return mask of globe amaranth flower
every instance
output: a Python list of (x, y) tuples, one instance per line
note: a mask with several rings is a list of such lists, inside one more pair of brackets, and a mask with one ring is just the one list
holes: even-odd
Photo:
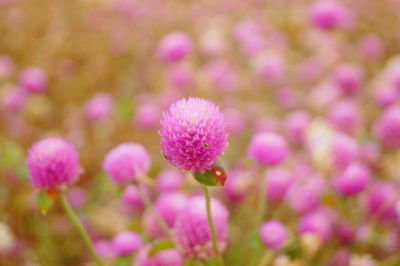
[[(140, 196), (140, 193), (135, 185), (128, 185), (122, 193), (121, 197), (121, 201), (124, 208), (125, 209), (129, 212), (135, 213), (140, 211), (144, 209), (144, 205), (143, 201)], [(147, 187), (143, 187), (145, 193), (149, 194), (149, 190), (145, 189)]]
[(394, 147), (392, 148), (400, 147), (400, 108), (396, 106), (386, 109), (380, 117), (374, 124), (374, 131), (375, 135), (381, 143), (388, 147)]
[(19, 82), (21, 87), (23, 87), (27, 92), (32, 93), (39, 93), (43, 92), (46, 88), (47, 87), (48, 79), (46, 74), (41, 68), (37, 67), (27, 67), (21, 73)]
[(165, 170), (158, 174), (156, 184), (157, 191), (160, 193), (167, 192), (172, 192), (177, 191), (182, 187), (183, 183), (183, 177), (184, 179), (182, 172), (179, 171), (175, 169), (167, 169), (169, 170)]
[[(186, 205), (187, 200), (186, 196), (178, 192), (173, 193), (166, 193), (161, 195), (156, 201), (154, 205), (155, 210), (168, 227), (172, 228), (174, 225), (177, 217)], [(152, 212), (148, 211), (143, 215), (143, 223), (144, 227), (149, 234), (156, 238), (160, 238), (167, 237), (165, 233), (158, 223)]]
[(172, 164), (183, 170), (195, 172), (203, 172), (210, 169), (212, 165), (216, 163), (219, 157), (223, 152), (227, 146), (227, 135), (223, 116), (218, 107), (212, 103), (206, 100), (198, 98), (189, 98), (180, 100), (171, 106), (168, 111), (164, 113), (161, 122), (161, 128), (159, 132), (161, 138), (160, 142), (162, 151), (167, 160)]
[(252, 138), (250, 145), (248, 149), (248, 153), (250, 157), (263, 165), (267, 166), (271, 166), (276, 165), (280, 163), (288, 156), (289, 150), (285, 139), (278, 135), (274, 133), (267, 132), (259, 133)]
[(151, 249), (152, 245), (147, 245), (140, 250), (138, 255), (136, 259), (135, 260), (135, 266), (182, 266), (183, 264), (183, 260), (182, 256), (178, 251), (177, 249), (167, 249), (160, 251), (155, 254), (151, 256), (148, 254)]
[(265, 176), (266, 180), (266, 196), (267, 200), (272, 201), (280, 202), (284, 200), (286, 196), (288, 191), (295, 181), (295, 179), (289, 171), (283, 168), (275, 168), (268, 170)]
[(77, 180), (81, 171), (78, 154), (73, 145), (58, 137), (49, 137), (35, 143), (31, 148), (28, 155), (27, 160), (28, 169), (30, 174), (30, 181), (34, 187), (45, 190), (58, 189), (63, 187), (63, 186), (71, 184)]
[(125, 143), (119, 145), (109, 152), (106, 156), (103, 162), (103, 167), (104, 171), (108, 174), (112, 181), (119, 185), (121, 185), (133, 180), (139, 175), (147, 173), (150, 167), (151, 163), (150, 158), (147, 152), (143, 146), (139, 144), (131, 143)]
[[(176, 220), (174, 228), (174, 236), (178, 249), (182, 252), (185, 257), (188, 257), (206, 260), (212, 258), (214, 254), (213, 252), (211, 234), (208, 223), (206, 209), (205, 198), (201, 196), (196, 196), (191, 198)], [(211, 214), (215, 229), (218, 243), (218, 248), (220, 252), (224, 251), (226, 247), (227, 233), (228, 211), (217, 199), (212, 199), (211, 204)]]
[(181, 60), (190, 53), (191, 53), (193, 44), (191, 40), (185, 33), (176, 31), (177, 32), (172, 32), (165, 36), (160, 42), (157, 53), (159, 58), (163, 61), (167, 63), (171, 63), (176, 62)]
[(132, 253), (137, 251), (141, 248), (142, 244), (142, 240), (139, 235), (133, 232), (129, 231), (125, 231), (118, 234), (113, 238), (112, 243), (112, 248), (116, 255), (121, 256), (132, 254)]
[(370, 179), (370, 172), (369, 168), (362, 164), (357, 162), (354, 162), (347, 167), (342, 173), (333, 180), (334, 185), (335, 189), (343, 195), (348, 196), (356, 195), (365, 189), (369, 183)]
[(107, 117), (111, 115), (113, 108), (113, 100), (111, 96), (107, 93), (98, 93), (88, 100), (84, 107), (84, 111), (86, 118), (90, 121), (94, 122), (102, 120)]
[(288, 237), (288, 234), (286, 229), (284, 225), (278, 221), (272, 220), (267, 222), (263, 223), (259, 231), (262, 242), (269, 248), (275, 250), (281, 249), (285, 244), (286, 241)]

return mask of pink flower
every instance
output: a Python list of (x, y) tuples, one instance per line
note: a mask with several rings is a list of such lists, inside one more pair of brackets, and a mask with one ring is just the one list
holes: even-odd
[(262, 225), (259, 232), (262, 242), (269, 248), (273, 250), (278, 250), (282, 248), (285, 244), (286, 240), (287, 242), (288, 235), (287, 231), (284, 225), (278, 221), (272, 220), (262, 224)]
[[(207, 219), (206, 207), (205, 202), (205, 198), (201, 196), (194, 196), (187, 204), (178, 217), (175, 224), (174, 231), (175, 240), (179, 250), (182, 252), (185, 257), (195, 258), (207, 260), (213, 257), (213, 252), (211, 235)], [(224, 251), (226, 247), (227, 231), (227, 224), (229, 215), (228, 211), (220, 202), (215, 199), (212, 199), (211, 206), (212, 219), (215, 227), (218, 243), (218, 247), (220, 252)]]
[(78, 157), (78, 154), (73, 145), (58, 137), (50, 137), (37, 142), (30, 148), (27, 160), (28, 169), (30, 174), (30, 181), (34, 187), (46, 190), (57, 189), (75, 182), (78, 178), (81, 172), (81, 168)]
[(147, 174), (151, 164), (150, 158), (147, 152), (143, 146), (139, 144), (131, 143), (125, 143), (119, 145), (109, 152), (106, 156), (103, 162), (103, 167), (104, 171), (108, 174), (112, 181), (119, 185), (121, 185), (133, 180), (139, 175), (143, 175)]
[(158, 54), (159, 58), (165, 62), (170, 63), (174, 62), (179, 61), (189, 54), (192, 50), (192, 42), (186, 34), (182, 32), (172, 32), (163, 38), (160, 43), (158, 49)]
[[(178, 192), (173, 193), (169, 193), (163, 194), (158, 198), (154, 204), (154, 208), (155, 210), (168, 227), (173, 228), (177, 217), (186, 205), (187, 199), (184, 195)], [(145, 228), (153, 237), (160, 238), (166, 237), (165, 233), (158, 223), (152, 212), (148, 211), (144, 214), (142, 222)]]
[(283, 168), (274, 168), (267, 171), (265, 178), (266, 178), (266, 196), (268, 200), (275, 201), (280, 201), (284, 200), (289, 189), (295, 181), (293, 177), (290, 172)]
[(211, 168), (211, 166), (217, 162), (218, 158), (223, 152), (227, 146), (227, 135), (223, 116), (218, 107), (212, 103), (203, 99), (197, 98), (183, 99), (170, 106), (169, 110), (163, 114), (161, 121), (161, 128), (159, 132), (161, 138), (160, 142), (162, 151), (167, 160), (172, 164), (183, 170), (195, 172), (203, 172)]
[(335, 188), (342, 194), (346, 196), (351, 196), (355, 195), (359, 193), (365, 189), (369, 183), (371, 178), (370, 174), (370, 170), (364, 165), (356, 162), (351, 164), (345, 169), (343, 173), (339, 175), (333, 180)]
[(288, 155), (289, 151), (285, 140), (280, 136), (274, 133), (259, 133), (252, 138), (250, 145), (248, 149), (248, 153), (249, 157), (266, 166), (271, 166), (276, 165), (280, 163), (285, 160)]
[(384, 111), (384, 112), (374, 124), (374, 131), (375, 135), (378, 139), (383, 144), (389, 147), (394, 147), (392, 148), (400, 147), (400, 107), (391, 107)]
[(99, 121), (111, 115), (113, 107), (113, 101), (111, 96), (107, 93), (98, 93), (92, 97), (85, 105), (84, 109), (86, 118), (91, 121)]
[(28, 67), (23, 70), (23, 71), (20, 76), (20, 78), (19, 82), (20, 86), (24, 88), (27, 92), (32, 93), (39, 93), (43, 92), (46, 88), (47, 87), (48, 79), (46, 74), (41, 68), (37, 67)]
[(338, 1), (328, 0), (320, 0), (313, 3), (310, 8), (310, 19), (312, 24), (316, 27), (324, 30), (328, 30), (339, 27), (343, 26), (346, 21), (346, 16), (348, 16), (347, 11)]
[(183, 176), (181, 172), (177, 170), (173, 169), (169, 169), (171, 170), (165, 170), (160, 173), (157, 178), (156, 185), (157, 189), (160, 193), (163, 192), (173, 192), (178, 191), (181, 187), (183, 183)]
[[(123, 206), (129, 211), (133, 212), (137, 212), (142, 210), (144, 208), (144, 204), (140, 196), (138, 189), (135, 185), (130, 185), (125, 188), (125, 189), (122, 194), (121, 198)], [(149, 191), (143, 186), (145, 193), (149, 194)]]
[(142, 244), (142, 240), (139, 235), (133, 232), (129, 231), (125, 231), (118, 234), (113, 238), (112, 243), (112, 248), (116, 255), (120, 256), (124, 256), (128, 255), (137, 251), (141, 248)]

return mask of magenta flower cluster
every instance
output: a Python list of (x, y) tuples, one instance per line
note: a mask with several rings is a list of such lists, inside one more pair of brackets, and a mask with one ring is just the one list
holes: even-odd
[(81, 167), (79, 161), (78, 154), (73, 145), (58, 137), (49, 137), (51, 138), (46, 138), (34, 144), (29, 151), (27, 162), (28, 168), (30, 175), (30, 180), (33, 186), (39, 189), (47, 190), (56, 189), (60, 189), (75, 182), (78, 179), (81, 172)]
[(203, 172), (208, 169), (217, 162), (218, 158), (224, 151), (227, 146), (227, 135), (223, 116), (218, 107), (212, 103), (203, 99), (197, 98), (183, 99), (173, 104), (163, 115), (161, 122), (161, 128), (159, 132), (161, 139), (161, 150), (168, 161), (173, 165), (185, 171), (198, 172)]

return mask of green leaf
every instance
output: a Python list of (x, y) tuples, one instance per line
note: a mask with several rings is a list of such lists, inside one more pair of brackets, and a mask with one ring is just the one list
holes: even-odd
[(222, 186), (225, 184), (227, 177), (226, 171), (222, 163), (219, 161), (218, 163), (212, 166), (210, 170), (208, 170), (203, 173), (197, 173), (193, 174), (194, 178), (200, 183), (207, 186)]
[(153, 245), (151, 249), (148, 254), (150, 256), (152, 256), (161, 251), (169, 249), (175, 248), (175, 244), (171, 241), (167, 240), (161, 240), (163, 241), (159, 241), (154, 244)]
[(42, 213), (44, 215), (46, 215), (49, 210), (53, 205), (54, 201), (53, 197), (49, 195), (44, 191), (41, 191), (37, 194), (36, 199), (36, 204), (39, 209)]
[(132, 256), (121, 256), (123, 257), (119, 257), (115, 262), (115, 266), (128, 266), (132, 265)]

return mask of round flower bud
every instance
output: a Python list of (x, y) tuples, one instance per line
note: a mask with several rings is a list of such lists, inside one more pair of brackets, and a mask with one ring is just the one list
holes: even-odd
[(248, 153), (249, 157), (266, 166), (271, 166), (276, 165), (280, 163), (285, 160), (288, 155), (289, 151), (285, 139), (275, 133), (265, 132), (263, 133), (259, 133), (252, 138), (250, 145), (248, 149)]
[(342, 64), (338, 66), (337, 67), (333, 76), (334, 81), (342, 91), (343, 93), (353, 95), (358, 92), (360, 91), (363, 79), (363, 73), (360, 67), (354, 65), (348, 64)]
[(333, 166), (337, 169), (343, 170), (344, 169), (357, 158), (359, 151), (358, 153), (359, 148), (357, 142), (352, 138), (344, 134), (339, 133), (333, 136), (330, 146), (330, 152), (332, 160)]
[[(140, 194), (136, 186), (134, 185), (130, 185), (125, 188), (125, 189), (122, 194), (121, 200), (122, 200), (123, 207), (132, 212), (136, 212), (140, 211), (144, 208), (144, 204), (140, 196)], [(149, 193), (146, 190), (145, 193)]]
[(319, 236), (319, 237), (322, 241), (326, 241), (330, 238), (331, 234), (332, 228), (331, 220), (329, 216), (321, 212), (315, 211), (317, 212), (312, 212), (307, 214), (302, 217), (301, 218), (298, 225), (298, 230), (300, 234), (309, 233), (313, 233)]
[(376, 137), (385, 145), (393, 148), (400, 147), (400, 107), (392, 107), (387, 109), (375, 123), (374, 126), (374, 132)]
[(266, 178), (266, 195), (267, 199), (271, 201), (275, 201), (279, 202), (285, 199), (285, 197), (289, 189), (293, 185), (294, 179), (290, 173), (286, 169), (280, 168), (274, 168), (267, 171), (265, 178)]
[(358, 47), (359, 45), (359, 50), (364, 57), (368, 59), (375, 59), (380, 57), (383, 53), (383, 44), (381, 39), (377, 35), (373, 34), (369, 34), (364, 36), (363, 36), (359, 42)]
[(30, 174), (30, 181), (35, 188), (48, 190), (61, 188), (66, 185), (74, 183), (78, 178), (81, 172), (81, 168), (78, 157), (78, 154), (73, 145), (58, 137), (50, 137), (37, 142), (30, 148), (27, 160), (28, 169)]
[(227, 146), (227, 135), (223, 116), (218, 107), (212, 103), (203, 99), (197, 98), (183, 99), (170, 106), (169, 110), (163, 114), (159, 133), (161, 137), (161, 149), (166, 159), (173, 165), (183, 170), (195, 172), (203, 172), (210, 169), (212, 165), (216, 163), (219, 157), (223, 152)]
[(134, 123), (137, 127), (150, 130), (158, 127), (159, 120), (161, 116), (161, 111), (157, 104), (149, 103), (145, 103), (147, 104), (142, 104), (138, 106), (134, 119)]
[(228, 178), (226, 183), (223, 188), (223, 192), (226, 198), (233, 203), (236, 203), (240, 201), (248, 195), (251, 189), (252, 184), (253, 180), (249, 174), (239, 169), (234, 169), (236, 170), (229, 171), (229, 178)]
[(113, 238), (112, 243), (112, 248), (116, 255), (121, 256), (125, 256), (133, 253), (137, 251), (141, 248), (142, 244), (142, 240), (139, 235), (133, 232), (129, 231), (125, 231), (118, 234)]
[(181, 254), (175, 249), (167, 249), (160, 251), (155, 254), (151, 256), (148, 254), (151, 248), (151, 245), (147, 245), (140, 250), (136, 259), (135, 258), (135, 262), (134, 266), (182, 266), (183, 264), (183, 259)]
[(266, 53), (258, 56), (253, 59), (252, 64), (253, 71), (257, 77), (266, 82), (274, 85), (280, 83), (283, 79), (284, 74), (286, 69), (286, 64), (283, 58), (279, 53)]
[(177, 170), (173, 169), (169, 169), (169, 170), (162, 171), (158, 176), (156, 182), (156, 187), (159, 193), (160, 192), (172, 192), (177, 191), (182, 187), (183, 181), (183, 176), (181, 172)]
[(338, 1), (326, 0), (320, 0), (314, 2), (311, 6), (310, 11), (310, 15), (311, 23), (317, 28), (324, 30), (328, 30), (342, 26), (345, 19), (346, 14), (346, 10), (340, 5)]
[(374, 95), (375, 101), (378, 106), (382, 108), (386, 108), (396, 103), (399, 98), (399, 92), (396, 87), (392, 86), (384, 85), (382, 86), (377, 88)]
[(163, 38), (160, 43), (158, 49), (158, 55), (161, 60), (168, 63), (179, 61), (189, 54), (192, 50), (192, 42), (186, 34), (182, 32), (172, 32)]
[(112, 97), (109, 94), (105, 93), (99, 93), (95, 95), (85, 104), (84, 111), (85, 115), (88, 120), (95, 122), (95, 121), (99, 121), (111, 115), (112, 111), (113, 105)]
[[(205, 198), (201, 196), (195, 196), (190, 200), (177, 218), (174, 229), (174, 235), (178, 249), (182, 252), (185, 257), (198, 258), (196, 259), (208, 260), (214, 256), (212, 245), (211, 233), (208, 224)], [(229, 214), (227, 209), (216, 199), (212, 199), (211, 204), (211, 208), (212, 218), (216, 232), (218, 244), (218, 248), (221, 253), (226, 249), (227, 228), (228, 218)]]
[(115, 253), (114, 252), (113, 247), (111, 242), (106, 240), (99, 240), (94, 243), (95, 252), (96, 250), (97, 255), (103, 258), (110, 258), (114, 257)]
[(119, 145), (109, 152), (106, 156), (103, 162), (103, 167), (104, 171), (108, 174), (112, 181), (119, 185), (124, 184), (135, 179), (137, 175), (143, 175), (147, 174), (151, 164), (149, 156), (147, 152), (143, 146), (139, 144), (131, 143), (125, 143)]
[(261, 239), (265, 245), (269, 248), (273, 250), (278, 250), (282, 248), (285, 244), (287, 240), (288, 236), (287, 230), (286, 229), (284, 225), (278, 221), (272, 220), (262, 224), (259, 234), (260, 234)]
[(344, 132), (350, 134), (356, 133), (360, 126), (360, 116), (359, 109), (355, 103), (351, 101), (342, 101), (333, 105), (330, 110), (328, 116), (329, 121), (336, 129)]
[(2, 107), (6, 112), (10, 113), (14, 113), (19, 111), (25, 104), (27, 99), (27, 95), (26, 91), (18, 87), (11, 86), (11, 88), (7, 89), (4, 94), (2, 98), (2, 104), (1, 102)]
[(40, 68), (38, 67), (29, 67), (24, 69), (20, 76), (20, 78), (19, 82), (20, 86), (24, 88), (27, 92), (32, 93), (40, 93), (44, 91), (47, 86), (48, 81), (46, 73)]
[(307, 112), (300, 111), (296, 111), (291, 113), (286, 117), (286, 118), (284, 122), (284, 126), (286, 130), (286, 133), (290, 141), (295, 145), (300, 145), (304, 143), (306, 135), (306, 131), (310, 123), (310, 117)]
[(371, 179), (370, 174), (370, 170), (364, 165), (360, 163), (354, 162), (347, 167), (343, 173), (338, 176), (333, 180), (335, 189), (345, 196), (350, 196), (355, 195), (359, 193), (365, 189)]
[(396, 213), (396, 204), (400, 198), (399, 192), (399, 188), (392, 184), (387, 182), (383, 182), (379, 183), (376, 183), (371, 186), (371, 190), (368, 193), (366, 201), (366, 205), (368, 213), (371, 218), (380, 220), (381, 221), (397, 222), (398, 216)]
[(177, 63), (170, 66), (168, 70), (168, 78), (169, 82), (173, 87), (184, 90), (189, 89), (193, 86), (194, 82), (194, 75), (192, 67), (186, 63), (181, 62), (183, 63)]
[(74, 187), (67, 192), (67, 196), (68, 200), (73, 208), (76, 209), (82, 208), (86, 203), (87, 201), (87, 195), (86, 190), (80, 187)]
[(223, 111), (224, 117), (226, 122), (226, 126), (227, 132), (231, 135), (237, 135), (244, 131), (245, 125), (245, 120), (242, 113), (238, 110), (234, 108), (228, 108)]
[[(177, 192), (175, 193), (170, 193), (162, 194), (156, 201), (154, 205), (155, 210), (168, 227), (173, 228), (177, 217), (185, 206), (188, 199), (182, 194)], [(143, 224), (148, 233), (154, 237), (159, 238), (167, 237), (165, 233), (158, 223), (152, 212), (149, 211), (144, 214), (143, 219)]]
[(212, 87), (219, 91), (224, 92), (232, 92), (237, 90), (238, 86), (238, 79), (233, 70), (231, 66), (228, 62), (221, 60), (216, 60), (207, 64), (204, 71), (207, 77), (210, 82)]

